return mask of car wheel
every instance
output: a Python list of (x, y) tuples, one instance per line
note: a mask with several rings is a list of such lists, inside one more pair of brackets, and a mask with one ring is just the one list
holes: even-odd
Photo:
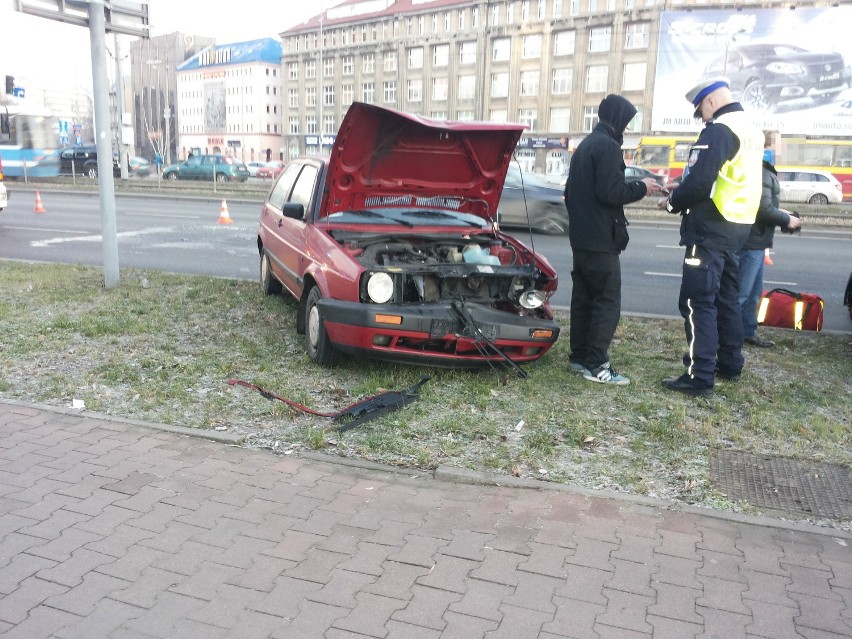
[(810, 197), (811, 198), (807, 201), (811, 204), (822, 205), (828, 205), (828, 200), (827, 196), (821, 193), (817, 193)]
[(272, 273), (269, 256), (264, 249), (261, 253), (260, 264), (260, 282), (262, 292), (266, 295), (274, 295), (280, 293), (282, 289), (281, 283), (276, 279)]
[(547, 210), (536, 220), (534, 228), (541, 233), (551, 235), (560, 235), (567, 234), (568, 230), (568, 220), (558, 212), (551, 210)]
[(215, 176), (215, 181), (219, 183), (223, 183), (227, 180), (227, 176), (223, 173), (217, 173)]
[(179, 178), (177, 172), (172, 172), (168, 174), (167, 175), (167, 179), (174, 181), (178, 180)]
[(96, 166), (89, 166), (86, 170), (86, 174), (88, 178), (95, 179), (98, 177), (98, 171)]
[(748, 82), (743, 90), (741, 103), (747, 107), (759, 111), (763, 111), (771, 113), (775, 111), (776, 103), (771, 94), (766, 91), (765, 87), (761, 84), (759, 80), (753, 80)]
[(318, 286), (314, 286), (309, 293), (305, 304), (304, 319), (307, 352), (310, 359), (320, 365), (328, 365), (333, 360), (333, 348), (325, 329), (323, 319), (317, 303), (323, 298)]

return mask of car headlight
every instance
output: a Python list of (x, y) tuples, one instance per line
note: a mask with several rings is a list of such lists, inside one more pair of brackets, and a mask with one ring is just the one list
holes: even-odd
[(806, 71), (802, 65), (796, 63), (772, 62), (767, 65), (766, 69), (773, 73), (787, 75), (805, 75)]
[(370, 298), (374, 303), (383, 304), (387, 302), (392, 298), (394, 290), (394, 285), (391, 276), (383, 272), (370, 274), (367, 284), (367, 292)]
[(541, 307), (544, 303), (546, 298), (543, 292), (535, 290), (526, 290), (519, 297), (518, 302), (524, 309), (535, 309)]

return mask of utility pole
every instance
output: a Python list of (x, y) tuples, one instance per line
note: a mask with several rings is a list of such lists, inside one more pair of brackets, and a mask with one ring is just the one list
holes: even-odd
[(115, 102), (116, 108), (116, 137), (118, 158), (120, 169), (120, 176), (123, 182), (128, 178), (128, 163), (126, 150), (123, 141), (123, 84), (122, 75), (119, 34), (114, 33), (114, 41), (116, 69), (115, 71), (116, 79), (115, 84), (116, 98)]

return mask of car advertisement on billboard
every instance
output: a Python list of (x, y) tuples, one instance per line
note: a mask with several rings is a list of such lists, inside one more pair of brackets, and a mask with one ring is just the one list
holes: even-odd
[(734, 97), (752, 114), (760, 128), (777, 130), (784, 134), (824, 136), (852, 136), (852, 42), (848, 27), (852, 22), (852, 7), (671, 11), (662, 12), (651, 127), (656, 131), (694, 133), (704, 125), (692, 117), (692, 108), (684, 98), (685, 93), (702, 79), (719, 76), (729, 77)]

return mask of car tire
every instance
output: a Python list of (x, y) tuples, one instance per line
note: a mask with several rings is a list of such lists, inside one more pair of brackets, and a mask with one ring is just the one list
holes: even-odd
[(304, 309), (304, 320), (306, 345), (309, 358), (316, 363), (324, 366), (330, 364), (333, 358), (333, 347), (324, 326), (323, 319), (317, 303), (323, 298), (318, 286), (314, 286), (308, 293)]
[(179, 176), (177, 172), (172, 172), (167, 174), (166, 178), (172, 181), (175, 181), (179, 179)]
[(808, 199), (809, 204), (822, 205), (828, 205), (828, 200), (827, 196), (821, 193), (817, 193), (813, 195)]
[(260, 264), (260, 283), (263, 294), (268, 295), (275, 295), (280, 293), (282, 289), (281, 283), (276, 279), (272, 273), (269, 257), (265, 249), (261, 251)]
[(216, 173), (214, 178), (217, 183), (222, 183), (226, 182), (227, 178), (227, 176), (223, 173)]
[(98, 175), (97, 165), (91, 165), (85, 168), (85, 172), (86, 176), (92, 179), (97, 179)]
[(567, 218), (556, 211), (550, 210), (545, 210), (541, 216), (536, 221), (534, 226), (535, 230), (543, 234), (552, 235), (563, 235), (568, 233), (568, 222)]
[(741, 101), (744, 106), (759, 111), (764, 111), (770, 113), (776, 112), (776, 101), (773, 97), (765, 88), (760, 81), (755, 79), (748, 82), (743, 89)]

